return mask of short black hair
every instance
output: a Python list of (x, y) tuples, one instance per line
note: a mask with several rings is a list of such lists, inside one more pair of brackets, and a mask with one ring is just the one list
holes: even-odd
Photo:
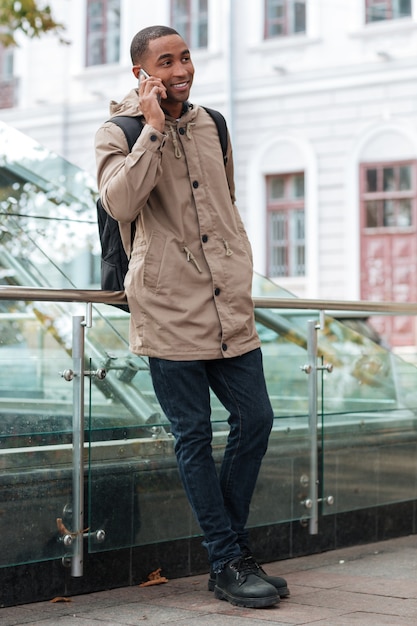
[(132, 40), (130, 50), (131, 58), (134, 65), (140, 62), (148, 51), (149, 42), (152, 40), (171, 35), (176, 35), (181, 36), (176, 30), (170, 27), (161, 25), (154, 25), (143, 29), (136, 34)]

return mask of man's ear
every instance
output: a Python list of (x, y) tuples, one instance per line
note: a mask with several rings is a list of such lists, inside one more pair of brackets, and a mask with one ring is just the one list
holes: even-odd
[(136, 65), (132, 67), (132, 71), (137, 80), (139, 76), (139, 74), (141, 67), (140, 65)]

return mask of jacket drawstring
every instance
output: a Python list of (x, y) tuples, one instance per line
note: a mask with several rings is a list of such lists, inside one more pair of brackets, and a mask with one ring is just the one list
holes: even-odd
[(171, 124), (170, 128), (170, 132), (172, 137), (172, 140), (174, 145), (174, 149), (175, 157), (178, 159), (180, 159), (182, 155), (177, 137), (176, 133), (176, 129)]
[(230, 248), (227, 240), (223, 239), (223, 243), (226, 251), (226, 256), (230, 256), (234, 253), (233, 252)]
[(196, 259), (193, 254), (187, 246), (185, 246), (184, 245), (183, 250), (186, 255), (188, 263), (189, 262), (195, 263), (194, 264), (200, 274), (202, 271)]
[[(182, 157), (182, 153), (180, 147), (179, 141), (178, 141), (176, 128), (172, 124), (170, 127), (170, 132), (172, 139), (174, 147), (174, 153), (176, 158), (179, 159)], [(193, 122), (188, 122), (186, 125), (186, 129), (185, 133), (187, 138), (190, 140), (192, 139), (192, 127), (196, 124)]]
[(187, 138), (191, 140), (192, 139), (192, 135), (191, 130), (193, 125), (194, 127), (195, 123), (193, 122), (188, 122), (186, 126), (186, 134)]

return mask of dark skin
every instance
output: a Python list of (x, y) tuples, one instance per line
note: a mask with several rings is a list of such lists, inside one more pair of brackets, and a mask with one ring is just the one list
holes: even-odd
[(140, 62), (132, 67), (133, 74), (138, 78), (141, 67), (149, 74), (149, 78), (140, 77), (139, 94), (139, 107), (145, 118), (146, 123), (150, 125), (160, 132), (164, 132), (165, 116), (161, 106), (174, 118), (180, 118), (184, 102), (188, 100), (194, 76), (194, 68), (189, 51), (185, 42), (179, 35), (169, 35), (150, 41), (147, 52)]

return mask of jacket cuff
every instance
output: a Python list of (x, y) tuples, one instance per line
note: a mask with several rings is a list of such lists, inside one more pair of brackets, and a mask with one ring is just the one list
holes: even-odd
[(145, 124), (142, 131), (140, 135), (140, 143), (141, 147), (151, 151), (156, 152), (164, 147), (166, 141), (167, 135), (164, 133), (162, 133), (151, 126), (147, 124)]

